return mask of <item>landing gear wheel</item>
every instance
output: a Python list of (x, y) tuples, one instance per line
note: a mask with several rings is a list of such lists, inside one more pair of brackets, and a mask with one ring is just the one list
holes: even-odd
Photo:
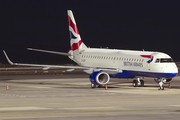
[(138, 81), (137, 80), (133, 80), (133, 84), (132, 82), (133, 87), (138, 87)]
[(91, 88), (96, 88), (96, 84), (91, 83)]
[(164, 90), (164, 87), (159, 87), (158, 90)]
[(163, 83), (162, 79), (159, 83), (159, 90), (164, 90)]
[(140, 86), (143, 87), (144, 87), (144, 80), (140, 80)]

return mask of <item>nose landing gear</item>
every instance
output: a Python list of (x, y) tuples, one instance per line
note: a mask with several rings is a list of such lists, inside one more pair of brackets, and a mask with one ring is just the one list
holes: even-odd
[(161, 81), (159, 82), (159, 86), (158, 90), (164, 90), (163, 83), (163, 81)]
[(158, 90), (164, 90), (163, 84), (167, 82), (168, 81), (164, 78), (161, 78), (159, 83), (159, 87), (160, 86)]
[(163, 84), (171, 82), (170, 80), (173, 80), (171, 79), (170, 78), (169, 82), (167, 78), (156, 78), (154, 79), (159, 85), (158, 91), (159, 90), (164, 90)]

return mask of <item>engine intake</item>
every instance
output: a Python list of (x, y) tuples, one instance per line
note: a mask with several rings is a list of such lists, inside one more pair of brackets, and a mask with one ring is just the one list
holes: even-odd
[(90, 79), (91, 83), (98, 85), (104, 85), (108, 83), (110, 79), (109, 74), (105, 72), (100, 71), (96, 71), (98, 72), (95, 72), (90, 75)]

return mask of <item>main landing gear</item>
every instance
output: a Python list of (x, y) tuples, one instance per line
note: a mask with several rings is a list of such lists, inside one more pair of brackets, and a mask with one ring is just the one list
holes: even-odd
[(96, 88), (96, 84), (91, 83), (91, 88)]
[[(97, 85), (92, 83), (91, 84), (91, 88), (96, 88)], [(98, 88), (102, 88), (104, 86), (102, 85), (98, 85)]]
[(144, 80), (141, 78), (142, 79), (138, 78), (136, 79), (138, 80), (133, 80), (133, 84), (132, 82), (133, 87), (140, 87), (138, 86), (143, 87), (144, 87)]

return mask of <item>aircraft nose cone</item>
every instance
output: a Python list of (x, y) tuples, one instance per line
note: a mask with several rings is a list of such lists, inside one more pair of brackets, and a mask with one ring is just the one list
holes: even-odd
[(166, 73), (167, 77), (174, 77), (178, 75), (178, 69), (176, 65), (174, 64), (170, 64), (172, 65), (168, 66), (166, 70), (169, 72)]
[(171, 74), (172, 77), (174, 77), (178, 75), (178, 69), (176, 65), (174, 66), (172, 71), (173, 71)]
[(166, 75), (169, 77), (173, 77), (177, 76), (178, 73), (167, 73)]

